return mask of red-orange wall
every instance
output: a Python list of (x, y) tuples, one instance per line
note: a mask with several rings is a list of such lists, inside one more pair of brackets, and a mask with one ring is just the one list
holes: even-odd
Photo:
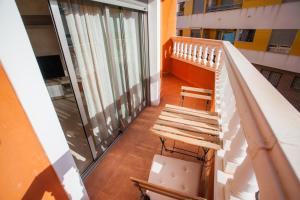
[(171, 37), (176, 36), (176, 11), (177, 1), (175, 0), (161, 0), (161, 70), (163, 73), (170, 72), (170, 56), (172, 52), (172, 44)]
[(43, 150), (41, 145), (19, 101), (0, 63), (0, 189), (0, 199), (7, 199), (11, 200), (18, 199), (67, 199), (67, 196), (56, 174)]
[(193, 86), (202, 88), (214, 90), (214, 72), (195, 66), (191, 64), (187, 63), (174, 59), (171, 60), (172, 65), (171, 70), (172, 74), (181, 79), (187, 82)]
[[(171, 59), (170, 64), (171, 62), (171, 72), (172, 74), (180, 79), (185, 81), (190, 84), (190, 85), (195, 87), (209, 89), (214, 90), (215, 78), (215, 73), (211, 71), (183, 62), (175, 59)], [(213, 100), (211, 103), (211, 111), (214, 111), (214, 97), (213, 95)]]

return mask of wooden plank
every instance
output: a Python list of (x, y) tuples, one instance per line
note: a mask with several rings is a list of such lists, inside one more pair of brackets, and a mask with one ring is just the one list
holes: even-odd
[(167, 138), (178, 141), (193, 145), (198, 146), (205, 147), (211, 149), (217, 150), (221, 149), (220, 145), (210, 142), (202, 140), (200, 140), (184, 136), (174, 134), (162, 131), (154, 130), (156, 129), (151, 129), (152, 132), (157, 135), (164, 138)]
[(192, 93), (184, 92), (179, 93), (181, 94), (181, 96), (189, 97), (194, 98), (208, 100), (212, 100), (211, 96), (203, 95), (196, 94)]
[(215, 125), (209, 124), (201, 122), (197, 122), (189, 120), (182, 119), (171, 117), (161, 115), (157, 118), (164, 120), (178, 123), (185, 124), (187, 125), (200, 127), (210, 129), (219, 131), (218, 130), (220, 129)]
[(177, 135), (181, 135), (187, 137), (193, 138), (195, 139), (202, 140), (214, 143), (219, 144), (219, 139), (218, 137), (206, 134), (189, 131), (179, 129), (171, 127), (155, 124), (153, 127), (154, 130), (162, 131), (175, 134)]
[(143, 189), (151, 191), (162, 195), (180, 200), (188, 200), (186, 199), (193, 200), (206, 200), (204, 198), (187, 194), (186, 193), (182, 193), (176, 190), (169, 188), (163, 187), (163, 186), (138, 179), (133, 177), (130, 177), (131, 181), (137, 186), (141, 187)]
[(190, 108), (179, 106), (168, 104), (165, 105), (166, 108), (175, 109), (182, 110), (190, 112), (195, 113), (205, 114), (218, 116), (218, 113), (216, 112), (211, 112), (202, 110), (198, 110)]
[(213, 90), (206, 89), (200, 88), (191, 87), (187, 86), (183, 86), (182, 85), (181, 90), (188, 91), (198, 92), (200, 93), (213, 94)]
[(181, 114), (189, 115), (197, 117), (202, 117), (214, 120), (218, 120), (219, 118), (218, 116), (206, 114), (200, 113), (191, 112), (183, 110), (169, 108), (165, 108), (162, 110), (169, 112)]
[(196, 116), (198, 117), (189, 115), (177, 113), (171, 112), (163, 111), (162, 110), (161, 115), (172, 117), (183, 119), (194, 121), (202, 122), (215, 125), (218, 125), (219, 123), (218, 121), (214, 119), (210, 119), (202, 116), (203, 117)]
[(196, 132), (202, 134), (200, 133), (207, 134), (217, 136), (219, 135), (219, 133), (218, 131), (204, 128), (195, 126), (191, 126), (175, 122), (168, 121), (162, 120), (157, 120), (156, 123), (157, 124), (163, 125), (180, 129), (190, 131)]

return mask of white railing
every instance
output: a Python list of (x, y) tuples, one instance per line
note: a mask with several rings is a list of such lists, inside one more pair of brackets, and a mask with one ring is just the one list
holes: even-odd
[[(179, 37), (172, 38), (174, 46), (172, 58), (186, 62), (211, 70), (215, 71), (215, 108), (220, 114), (222, 129), (221, 137), (223, 140), (223, 149), (217, 152), (215, 158), (215, 172), (214, 199), (254, 199), (258, 196), (259, 199), (296, 199), (300, 197), (300, 155), (300, 113), (280, 94), (230, 42), (213, 40)], [(208, 54), (210, 51), (212, 56), (219, 51), (219, 57), (212, 60)]]
[(180, 60), (206, 69), (212, 71), (216, 71), (219, 67), (221, 63), (222, 53), (222, 47), (220, 42), (215, 40), (201, 39), (186, 37), (173, 37), (172, 40), (173, 41), (173, 45), (172, 58)]

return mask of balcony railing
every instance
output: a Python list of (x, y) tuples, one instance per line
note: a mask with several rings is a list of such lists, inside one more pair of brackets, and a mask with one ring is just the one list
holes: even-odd
[(241, 2), (239, 3), (232, 3), (228, 4), (216, 5), (212, 5), (207, 7), (207, 12), (211, 12), (222, 11), (226, 10), (239, 9), (242, 7), (242, 3)]
[(300, 185), (299, 181), (300, 173), (300, 136), (299, 132), (300, 128), (300, 114), (255, 68), (230, 42), (213, 40), (179, 37), (173, 37), (173, 51), (172, 58), (177, 59), (208, 70), (215, 71), (215, 109), (220, 115), (222, 127), (222, 131), (223, 149), (217, 152), (215, 158), (215, 174), (214, 199), (227, 199), (234, 197), (241, 199), (255, 199), (258, 195), (260, 199), (295, 199), (300, 196)]
[(211, 71), (215, 71), (219, 68), (222, 52), (222, 47), (221, 43), (215, 40), (201, 39), (186, 37), (174, 37), (172, 38), (173, 44), (173, 52), (171, 57), (191, 64), (196, 65)]

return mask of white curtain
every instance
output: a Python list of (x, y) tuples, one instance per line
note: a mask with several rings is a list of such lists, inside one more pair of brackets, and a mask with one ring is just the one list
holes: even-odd
[(78, 1), (61, 1), (61, 7), (63, 8), (68, 30), (70, 34), (75, 55), (74, 57), (79, 71), (79, 81), (81, 78), (81, 82), (84, 93), (84, 97), (86, 101), (88, 113), (91, 123), (96, 144), (97, 145), (103, 144), (105, 149), (104, 141), (118, 129), (117, 111), (115, 106), (110, 76), (107, 46), (107, 39), (105, 36), (105, 27), (103, 11), (101, 7), (79, 3)]
[(139, 38), (140, 32), (140, 27), (139, 16), (138, 12), (134, 12), (125, 10), (123, 12), (124, 34), (124, 38), (126, 53), (126, 57), (128, 73), (129, 85), (129, 90), (131, 102), (131, 112), (135, 118), (135, 116), (141, 109), (143, 100), (142, 85), (142, 70), (141, 61), (140, 36)]
[(105, 7), (101, 4), (84, 2), (79, 0), (61, 0), (59, 3), (64, 26), (68, 41), (73, 61), (78, 77), (79, 86), (82, 86), (82, 95), (86, 102), (88, 116), (91, 122), (93, 135), (96, 145), (100, 145), (103, 150), (106, 148), (107, 144), (111, 142), (109, 139), (115, 137), (115, 133), (133, 119), (142, 108), (143, 97), (142, 72), (140, 41), (140, 32), (139, 13), (132, 11), (109, 7)]

